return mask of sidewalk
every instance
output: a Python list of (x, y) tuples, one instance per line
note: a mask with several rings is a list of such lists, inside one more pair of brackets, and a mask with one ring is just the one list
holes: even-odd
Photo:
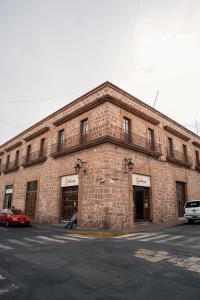
[(55, 225), (48, 225), (44, 224), (32, 223), (33, 227), (42, 228), (50, 228), (55, 229), (55, 228), (68, 233), (92, 236), (101, 237), (110, 237), (123, 235), (132, 233), (143, 232), (152, 232), (184, 224), (186, 223), (186, 222), (185, 218), (184, 220), (175, 220), (159, 224), (145, 223), (140, 224), (136, 224), (134, 228), (133, 229), (125, 230), (99, 230), (83, 229), (79, 228), (73, 229), (70, 230), (65, 228), (65, 225), (61, 224)]

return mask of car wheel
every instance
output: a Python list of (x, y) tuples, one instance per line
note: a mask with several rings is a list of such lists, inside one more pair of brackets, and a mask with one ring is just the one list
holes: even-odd
[(8, 227), (9, 227), (9, 224), (10, 226), (8, 219), (5, 223), (5, 226)]
[(188, 220), (189, 224), (194, 224), (195, 220), (190, 219)]

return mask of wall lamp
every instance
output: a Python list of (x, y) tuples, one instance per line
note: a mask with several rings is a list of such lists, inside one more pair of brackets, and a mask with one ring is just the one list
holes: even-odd
[(79, 173), (82, 168), (83, 170), (83, 172), (86, 173), (86, 171), (85, 164), (86, 166), (87, 162), (85, 162), (78, 158), (76, 164), (75, 162), (74, 168), (77, 174), (78, 173)]
[(127, 158), (129, 159), (125, 158), (125, 163), (126, 169), (127, 167), (129, 172), (130, 170), (130, 173), (133, 169), (134, 163), (132, 162), (132, 158)]

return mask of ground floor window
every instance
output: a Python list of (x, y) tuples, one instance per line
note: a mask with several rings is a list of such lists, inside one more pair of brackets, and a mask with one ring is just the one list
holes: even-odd
[(69, 187), (63, 187), (62, 190), (62, 207), (61, 216), (63, 220), (70, 220), (73, 214), (75, 209), (78, 211), (78, 186), (71, 186)]
[(36, 217), (35, 216), (36, 205), (37, 197), (37, 192), (38, 182), (36, 181), (32, 181), (27, 183), (26, 201), (25, 208), (25, 213), (32, 218)]
[(133, 186), (133, 205), (134, 221), (148, 221), (151, 219), (150, 208), (150, 196), (149, 187)]
[(11, 208), (12, 204), (13, 192), (13, 185), (7, 185), (5, 191), (4, 206), (4, 208)]

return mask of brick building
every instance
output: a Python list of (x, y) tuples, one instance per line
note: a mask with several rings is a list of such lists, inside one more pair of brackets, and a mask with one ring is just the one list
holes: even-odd
[(157, 223), (183, 216), (183, 206), (186, 199), (200, 199), (200, 163), (199, 159), (200, 137), (151, 107), (110, 83), (106, 82), (36, 124), (4, 144), (0, 146), (0, 208), (12, 206), (23, 209), (36, 221), (40, 222), (57, 223), (69, 219), (75, 207), (78, 209), (78, 225), (87, 228), (132, 228), (135, 222), (141, 220), (147, 220)]

